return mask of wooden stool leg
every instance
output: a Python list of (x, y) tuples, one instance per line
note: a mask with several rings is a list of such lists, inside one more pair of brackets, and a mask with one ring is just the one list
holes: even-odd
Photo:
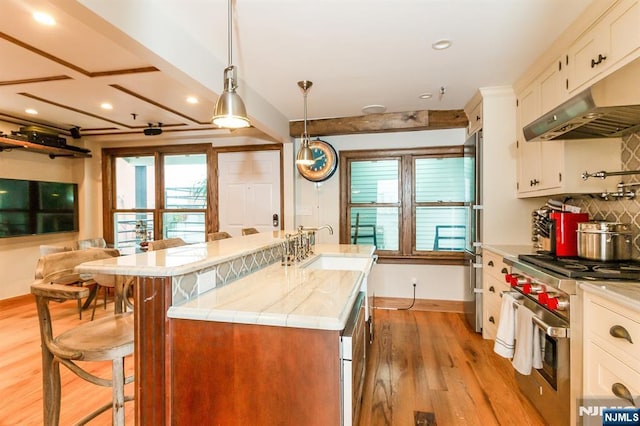
[(43, 348), (43, 399), (44, 420), (45, 426), (59, 426), (61, 398), (61, 383), (59, 363), (55, 361), (53, 355), (45, 348)]
[(113, 425), (122, 426), (125, 424), (124, 393), (124, 358), (118, 358), (113, 360), (112, 365), (112, 399), (113, 397), (112, 422)]

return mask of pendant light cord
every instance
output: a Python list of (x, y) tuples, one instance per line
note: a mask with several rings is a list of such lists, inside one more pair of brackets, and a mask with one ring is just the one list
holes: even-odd
[(228, 66), (232, 66), (232, 14), (233, 0), (229, 0), (228, 3)]
[(303, 143), (307, 143), (306, 140), (308, 139), (307, 126), (307, 89), (305, 86), (304, 91), (304, 128), (303, 139)]

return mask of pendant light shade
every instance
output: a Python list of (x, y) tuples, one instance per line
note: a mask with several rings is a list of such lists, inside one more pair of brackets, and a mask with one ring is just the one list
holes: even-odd
[(312, 165), (315, 161), (313, 157), (313, 153), (309, 146), (309, 136), (307, 130), (307, 90), (311, 87), (313, 82), (304, 80), (306, 81), (300, 81), (296, 84), (303, 90), (304, 102), (304, 130), (301, 139), (301, 147), (297, 155), (296, 160), (296, 164), (307, 165)]
[(237, 87), (236, 68), (232, 63), (232, 0), (229, 0), (228, 5), (228, 65), (224, 71), (224, 89), (216, 104), (212, 121), (217, 126), (223, 128), (244, 128), (250, 126), (250, 122), (247, 116), (244, 103), (239, 95), (236, 91)]

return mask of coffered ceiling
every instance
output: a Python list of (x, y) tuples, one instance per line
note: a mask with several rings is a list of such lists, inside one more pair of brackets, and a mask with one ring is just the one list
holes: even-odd
[[(362, 107), (373, 104), (385, 105), (387, 112), (461, 109), (478, 87), (512, 84), (592, 0), (236, 0), (234, 4), (233, 63), (239, 68), (240, 92), (255, 127), (235, 133), (282, 141), (288, 140), (288, 121), (302, 119), (303, 99), (297, 81), (305, 79), (315, 82), (308, 95), (309, 118), (348, 117), (362, 115)], [(67, 135), (72, 127), (79, 127), (82, 136), (111, 135), (139, 135), (151, 123), (176, 136), (229, 136), (229, 131), (217, 129), (209, 122), (217, 97), (222, 89), (222, 72), (227, 63), (227, 0), (2, 0), (2, 22), (0, 26), (0, 120), (20, 125), (43, 125)], [(43, 26), (32, 18), (34, 11), (47, 12), (55, 18), (56, 26)], [(448, 50), (434, 50), (431, 44), (440, 39), (451, 39), (452, 45)], [(187, 103), (187, 96), (196, 96), (198, 104)], [(114, 107), (109, 111), (100, 107), (105, 101)], [(430, 100), (418, 97), (426, 92), (432, 93)], [(26, 109), (37, 109), (37, 115), (26, 114)]]

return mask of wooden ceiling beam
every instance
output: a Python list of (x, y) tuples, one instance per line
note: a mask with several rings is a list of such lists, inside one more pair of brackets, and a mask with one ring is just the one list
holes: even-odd
[[(413, 131), (455, 128), (465, 128), (468, 124), (468, 119), (463, 109), (458, 110), (428, 110), (374, 114), (359, 116), (311, 120), (307, 120), (307, 131), (310, 136), (323, 136), (390, 132)], [(290, 121), (290, 137), (300, 137), (304, 129), (304, 122), (300, 121)]]

